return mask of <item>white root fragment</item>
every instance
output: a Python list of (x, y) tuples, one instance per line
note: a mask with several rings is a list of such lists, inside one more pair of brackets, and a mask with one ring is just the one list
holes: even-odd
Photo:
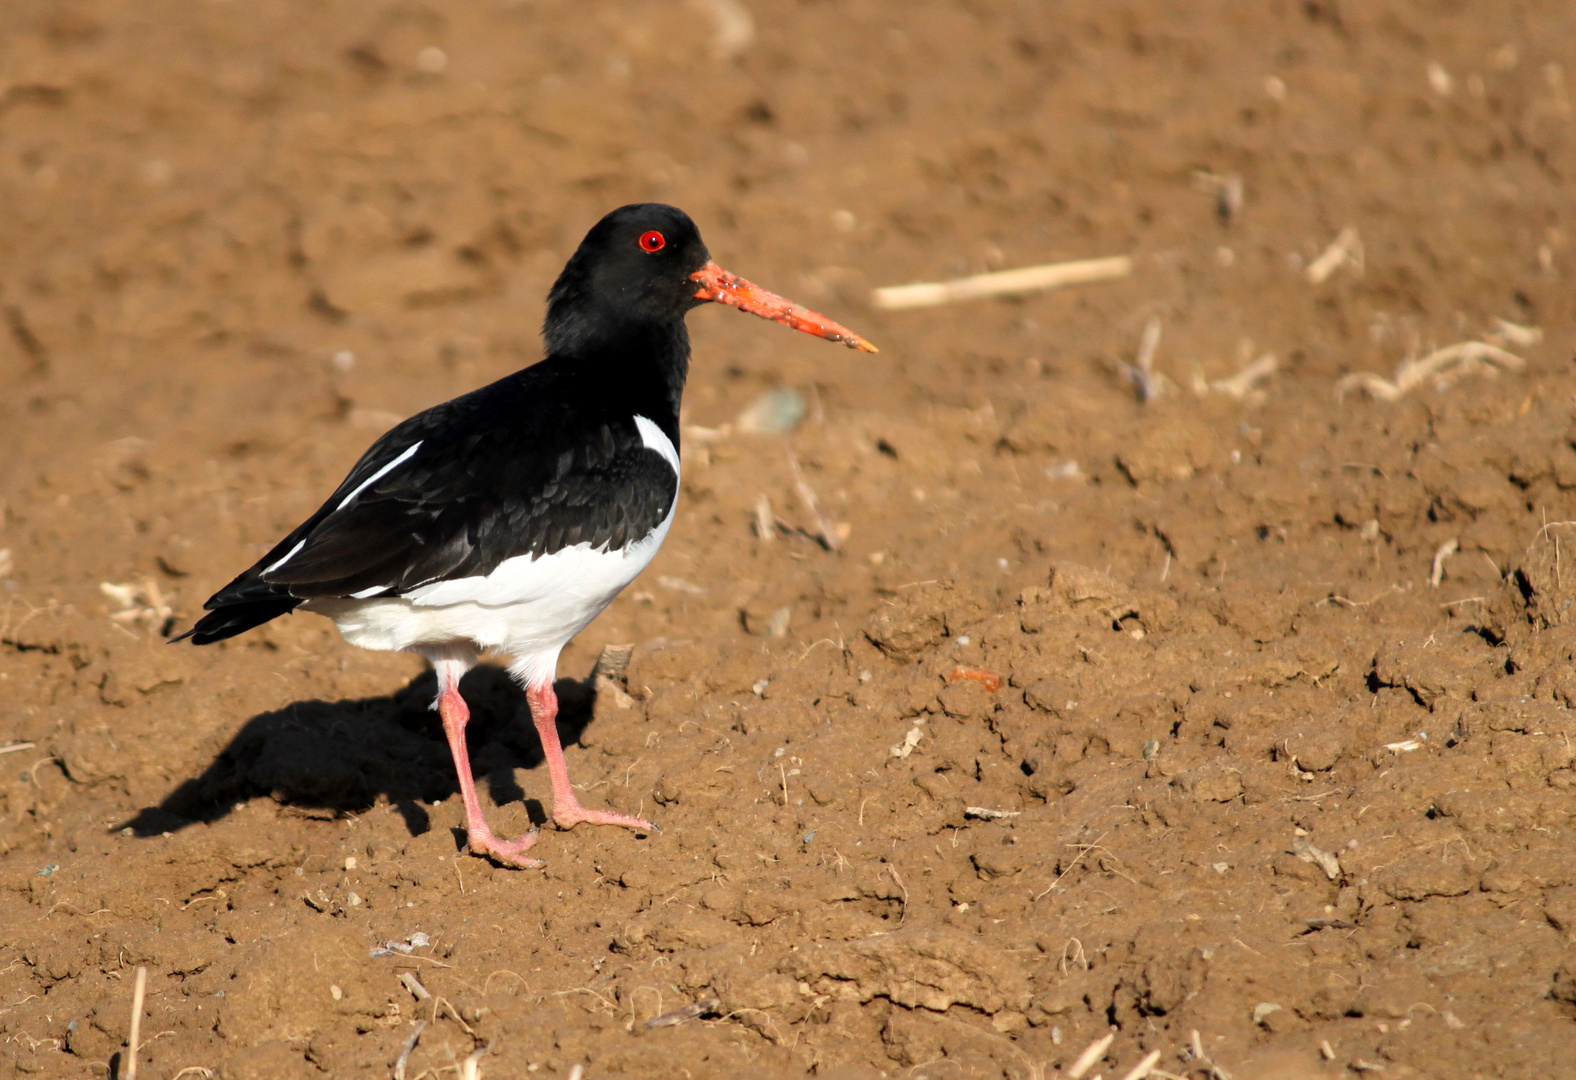
[(1500, 318), (1495, 318), (1495, 329), (1484, 336), (1493, 344), (1512, 347), (1529, 348), (1542, 342), (1544, 334), (1540, 327), (1520, 324)]
[(1524, 359), (1497, 346), (1481, 341), (1465, 341), (1441, 348), (1420, 359), (1408, 359), (1401, 362), (1392, 381), (1371, 373), (1355, 373), (1344, 377), (1336, 383), (1337, 399), (1354, 389), (1360, 389), (1371, 397), (1385, 401), (1395, 401), (1431, 378), (1435, 379), (1437, 388), (1443, 390), (1455, 379), (1474, 374), (1494, 374), (1498, 368), (1520, 373), (1527, 366)]
[(1455, 538), (1451, 538), (1443, 543), (1436, 549), (1432, 561), (1429, 583), (1431, 587), (1438, 588), (1442, 581), (1445, 560), (1459, 550), (1459, 541)]
[(1022, 294), (1080, 284), (1088, 284), (1125, 278), (1133, 272), (1133, 260), (1128, 255), (1039, 265), (978, 275), (938, 283), (918, 283), (878, 288), (872, 292), (871, 305), (880, 310), (898, 310), (935, 306), (967, 300)]
[(1256, 391), (1259, 385), (1269, 379), (1278, 368), (1278, 360), (1274, 354), (1267, 353), (1228, 378), (1213, 380), (1207, 383), (1205, 387), (1208, 391), (1227, 395), (1239, 401), (1245, 400)]
[(1312, 285), (1320, 285), (1342, 266), (1348, 266), (1360, 277), (1364, 268), (1364, 254), (1359, 233), (1354, 226), (1346, 226), (1331, 243), (1305, 270), (1307, 278)]

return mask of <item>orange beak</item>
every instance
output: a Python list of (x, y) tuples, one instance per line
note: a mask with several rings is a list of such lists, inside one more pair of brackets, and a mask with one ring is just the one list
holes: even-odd
[(728, 272), (713, 262), (708, 262), (702, 269), (689, 276), (701, 286), (695, 295), (696, 299), (721, 303), (832, 341), (842, 342), (849, 347), (874, 354), (879, 350), (860, 336), (837, 323)]

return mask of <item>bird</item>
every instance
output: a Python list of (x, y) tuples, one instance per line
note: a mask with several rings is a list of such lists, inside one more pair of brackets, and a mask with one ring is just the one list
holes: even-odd
[(724, 304), (867, 353), (878, 350), (859, 334), (718, 267), (690, 216), (673, 206), (649, 202), (615, 208), (590, 229), (547, 294), (543, 360), (400, 422), (372, 444), (319, 509), (204, 603), (206, 614), (176, 640), (211, 645), (298, 609), (330, 617), (346, 642), (366, 649), (413, 652), (431, 662), (438, 688), (435, 700), (459, 782), (469, 852), (514, 869), (545, 865), (526, 853), (538, 839), (537, 829), (508, 841), (491, 832), (477, 796), (464, 735), (470, 712), (459, 690), (460, 678), (490, 651), (512, 657), (508, 670), (524, 692), (547, 763), (554, 825), (564, 830), (581, 823), (621, 826), (649, 835), (657, 826), (643, 818), (582, 806), (571, 785), (557, 729), (556, 669), (560, 652), (652, 561), (672, 525), (680, 488), (680, 408), (690, 360), (686, 313), (707, 302)]

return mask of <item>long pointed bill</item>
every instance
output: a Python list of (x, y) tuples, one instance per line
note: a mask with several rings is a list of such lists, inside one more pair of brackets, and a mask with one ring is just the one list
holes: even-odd
[(690, 277), (701, 286), (695, 295), (697, 299), (721, 303), (832, 341), (842, 342), (849, 347), (874, 354), (879, 350), (860, 336), (837, 323), (728, 272), (712, 261)]

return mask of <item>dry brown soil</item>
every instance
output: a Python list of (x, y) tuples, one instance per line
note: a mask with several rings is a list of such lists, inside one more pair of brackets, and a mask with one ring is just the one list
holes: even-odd
[[(1057, 1077), (1108, 1030), (1116, 1036), (1090, 1072), (1118, 1078), (1154, 1050), (1162, 1073), (1197, 1078), (1576, 1076), (1576, 671), (1576, 459), (1572, 316), (1576, 4), (1543, 2), (818, 2), (736, 3), (8, 0), (0, 20), (0, 1076), (123, 1076), (134, 968), (148, 969), (142, 1077), (386, 1077), (423, 1021), (403, 1076), (453, 1076), (477, 1048), (483, 1077), (588, 1077)], [(587, 803), (652, 814), (663, 831), (544, 830), (545, 872), (508, 871), (456, 852), (460, 802), (420, 661), (348, 648), (323, 619), (300, 614), (211, 649), (160, 640), (313, 507), (389, 423), (537, 359), (543, 293), (584, 230), (610, 207), (642, 198), (685, 206), (723, 265), (851, 324), (883, 347), (870, 359), (717, 307), (696, 311), (679, 520), (657, 563), (563, 657), (569, 765)], [(541, 819), (547, 779), (517, 691), (496, 665), (470, 675), (475, 764), (494, 823), (508, 836)], [(1137, 260), (1128, 280), (1040, 296), (897, 313), (869, 307), (871, 286), (1122, 252)], [(1498, 341), (1525, 369), (1484, 364), (1383, 401), (1336, 383), (1465, 340)], [(804, 395), (807, 417), (787, 436), (742, 433), (739, 414), (778, 386)], [(583, 684), (603, 644), (637, 645), (625, 688)], [(1161, 328), (1147, 405), (1123, 373), (1152, 318)], [(829, 551), (795, 482), (792, 458), (846, 542)], [(1317, 285), (1307, 268), (1347, 225), (1361, 243)], [(650, 1028), (645, 1021), (707, 998), (707, 1016)], [(1272, 375), (1222, 384), (1268, 353)], [(784, 525), (754, 534), (761, 495)]]

